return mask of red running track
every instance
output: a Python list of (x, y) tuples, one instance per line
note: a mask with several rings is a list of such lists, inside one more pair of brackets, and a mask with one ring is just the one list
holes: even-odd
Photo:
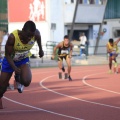
[[(17, 90), (11, 91), (13, 90), (8, 90), (5, 94), (3, 100), (4, 109), (0, 110), (0, 120), (16, 120), (14, 119), (21, 120), (120, 120), (120, 74), (107, 74), (108, 68), (109, 67), (105, 65), (101, 66), (103, 65), (99, 66), (84, 66), (74, 67), (73, 66), (71, 75), (73, 79), (71, 82), (67, 80), (58, 79), (58, 75), (59, 69), (57, 68), (46, 68), (32, 69), (33, 79), (31, 84), (29, 87), (25, 88), (23, 93), (21, 94), (18, 93)], [(13, 81), (13, 77), (10, 82), (12, 83)]]

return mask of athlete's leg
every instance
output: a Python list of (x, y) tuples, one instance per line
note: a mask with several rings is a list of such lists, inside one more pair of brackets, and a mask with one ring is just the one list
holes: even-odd
[(58, 57), (58, 66), (60, 70), (59, 74), (58, 72), (59, 78), (60, 79), (62, 79), (62, 74), (61, 70), (64, 71), (62, 70), (63, 66), (63, 57)]
[(70, 76), (71, 70), (71, 58), (68, 57), (68, 54), (66, 57), (66, 61), (68, 68), (68, 77), (69, 81), (72, 81), (71, 74)]
[(116, 57), (117, 59), (118, 55), (117, 53), (116, 53), (113, 58), (115, 62), (116, 64), (117, 62)]
[(116, 59), (118, 55), (119, 54), (115, 54), (113, 58), (114, 62), (114, 73), (118, 73), (118, 64)]
[(80, 48), (80, 56), (82, 56), (83, 52), (83, 48)]
[(68, 57), (68, 54), (66, 57), (66, 61), (68, 68), (68, 77), (70, 75), (71, 71), (71, 58)]
[(15, 65), (19, 68), (21, 69), (21, 73), (20, 74), (16, 74), (15, 72), (15, 79), (17, 83), (18, 88), (17, 86), (19, 92), (22, 93), (23, 87), (25, 86), (26, 87), (30, 85), (32, 77), (31, 71), (29, 63), (29, 58), (25, 58), (25, 59), (20, 60), (22, 61), (15, 62)]
[(111, 71), (112, 67), (112, 62), (115, 58), (115, 57), (113, 53), (109, 53), (109, 68)]
[(6, 91), (9, 84), (9, 81), (12, 75), (12, 73), (1, 72), (0, 79), (0, 109), (2, 109), (3, 108), (2, 103), (2, 99), (3, 95)]
[(21, 70), (20, 79), (20, 83), (26, 87), (30, 85), (32, 79), (32, 75), (30, 67), (30, 65), (26, 63), (27, 64), (24, 64), (19, 67)]
[(60, 70), (62, 70), (63, 64), (63, 58), (62, 57), (58, 57), (58, 66)]
[(111, 71), (112, 67), (112, 56), (110, 56), (109, 59), (109, 68)]

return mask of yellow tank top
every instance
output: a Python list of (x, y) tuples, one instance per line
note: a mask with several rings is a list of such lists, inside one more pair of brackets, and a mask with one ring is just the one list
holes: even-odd
[(18, 35), (18, 30), (14, 30), (16, 31), (13, 31), (12, 35), (13, 34), (15, 38), (14, 49), (15, 54), (14, 52), (13, 59), (15, 61), (19, 61), (27, 57), (30, 57), (32, 55), (30, 51), (30, 50), (33, 46), (35, 43), (35, 38), (33, 37), (27, 44), (23, 44), (20, 39)]
[(118, 54), (119, 50), (117, 45), (113, 43), (113, 46), (111, 46), (111, 45), (108, 41), (108, 46), (110, 50), (115, 51), (116, 51)]

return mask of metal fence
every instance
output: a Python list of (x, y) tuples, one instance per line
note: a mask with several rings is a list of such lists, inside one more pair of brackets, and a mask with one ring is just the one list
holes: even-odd
[[(53, 50), (56, 45), (57, 44), (59, 43), (55, 42), (50, 41), (48, 42), (44, 45), (42, 45), (44, 52), (45, 57), (49, 57), (53, 54)], [(87, 56), (92, 55), (94, 55), (94, 52), (95, 46), (86, 46), (85, 51), (87, 53), (85, 53)], [(106, 55), (107, 54), (106, 50), (106, 46), (98, 46), (98, 50), (96, 55)], [(80, 46), (76, 45), (73, 45), (73, 54), (71, 55), (75, 56), (79, 56), (80, 54)], [(39, 46), (35, 45), (37, 46), (33, 48), (31, 50), (32, 53), (37, 53), (33, 55), (38, 56), (38, 51), (36, 51), (35, 50), (36, 47), (36, 50), (38, 50), (37, 47)], [(34, 51), (36, 52), (33, 52)]]
[[(47, 41), (48, 42), (44, 45), (42, 45), (42, 46), (44, 53), (44, 57), (51, 57), (52, 56), (54, 47), (58, 44), (57, 42)], [(32, 57), (35, 58), (39, 56), (39, 49), (37, 44), (35, 44), (31, 50), (30, 50), (32, 54)], [(106, 48), (106, 46), (98, 46), (98, 51), (96, 55), (107, 55)], [(95, 46), (86, 46), (86, 50), (85, 48), (86, 53), (85, 53), (87, 56), (92, 55), (94, 55), (94, 50)], [(73, 45), (73, 54), (71, 55), (75, 56), (79, 56), (80, 54), (80, 46), (79, 45), (75, 46), (77, 45)], [(1, 49), (3, 46), (0, 47), (0, 52), (2, 53), (5, 51), (1, 51)]]

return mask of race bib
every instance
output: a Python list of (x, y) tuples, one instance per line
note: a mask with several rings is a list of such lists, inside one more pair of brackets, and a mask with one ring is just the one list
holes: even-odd
[(61, 54), (68, 54), (70, 52), (67, 50), (61, 50)]
[(116, 51), (116, 48), (113, 48), (113, 51)]
[(112, 54), (116, 54), (116, 51), (112, 51)]
[(28, 57), (29, 51), (24, 51), (26, 52), (16, 52), (14, 57), (13, 60), (15, 61), (19, 61), (27, 57)]

